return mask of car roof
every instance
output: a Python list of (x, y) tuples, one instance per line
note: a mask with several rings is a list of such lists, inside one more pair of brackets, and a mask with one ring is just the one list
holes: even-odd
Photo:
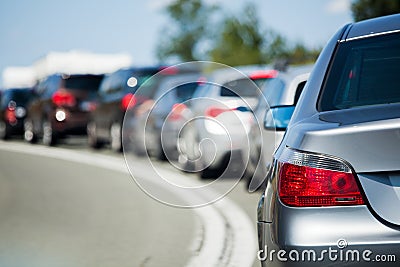
[(400, 32), (400, 14), (391, 15), (375, 18), (362, 21), (351, 24), (348, 25), (347, 32), (343, 36), (341, 41), (349, 41), (355, 39), (363, 38), (395, 32)]

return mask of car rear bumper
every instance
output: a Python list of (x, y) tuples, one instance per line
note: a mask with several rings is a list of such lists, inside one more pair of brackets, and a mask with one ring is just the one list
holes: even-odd
[[(71, 111), (64, 109), (62, 110), (55, 110), (51, 116), (51, 120), (52, 126), (54, 131), (61, 134), (86, 134), (86, 130), (89, 117), (89, 112), (79, 111)], [(65, 119), (60, 121), (57, 117), (57, 111), (61, 111), (65, 113)]]
[[(259, 258), (263, 259), (262, 266), (363, 266), (371, 264), (382, 266), (398, 266), (400, 261), (400, 231), (384, 224), (376, 219), (366, 205), (358, 206), (322, 208), (293, 208), (285, 206), (276, 198), (272, 222), (259, 221), (257, 225), (259, 238)], [(278, 252), (285, 257), (278, 258)], [(275, 251), (272, 256), (270, 251)]]

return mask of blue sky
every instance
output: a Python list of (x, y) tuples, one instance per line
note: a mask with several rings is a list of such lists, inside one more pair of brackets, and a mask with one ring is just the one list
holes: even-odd
[[(155, 46), (160, 40), (161, 29), (168, 25), (168, 18), (162, 10), (172, 0), (149, 0), (145, 1), (133, 0), (70, 0), (66, 1), (52, 0), (1, 0), (0, 8), (0, 73), (8, 66), (28, 66), (50, 51), (59, 51), (80, 50), (98, 53), (127, 53), (131, 55), (136, 65), (158, 63), (155, 54)], [(240, 14), (243, 5), (247, 2), (253, 2), (256, 6), (264, 28), (275, 30), (293, 42), (302, 42), (311, 47), (321, 47), (338, 28), (352, 21), (350, 6), (351, 0), (203, 0), (206, 2), (221, 5), (225, 14)]]

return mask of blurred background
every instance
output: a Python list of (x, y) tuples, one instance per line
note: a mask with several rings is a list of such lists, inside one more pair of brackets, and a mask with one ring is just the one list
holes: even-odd
[[(297, 1), (293, 0), (271, 1), (250, 0), (246, 1), (210, 0), (187, 1), (183, 0), (117, 1), (82, 1), (72, 0), (67, 2), (43, 0), (33, 1), (15, 0), (17, 1), (1, 1), (0, 6), (0, 59), (1, 84), (5, 87), (30, 85), (18, 83), (32, 83), (36, 78), (29, 67), (36, 66), (38, 61), (55, 52), (72, 53), (68, 58), (81, 55), (116, 55), (117, 61), (112, 60), (114, 65), (101, 70), (110, 72), (124, 65), (145, 65), (195, 60), (210, 60), (231, 65), (238, 65), (268, 63), (277, 58), (293, 56), (295, 62), (313, 61), (329, 37), (341, 26), (352, 21), (351, 0), (319, 0)], [(101, 61), (108, 66), (111, 59)], [(10, 77), (17, 72), (18, 78)]]
[[(108, 266), (259, 266), (257, 260), (256, 209), (260, 194), (249, 194), (251, 177), (258, 175), (260, 183), (252, 184), (255, 192), (262, 185), (272, 153), (280, 141), (315, 61), (328, 39), (345, 24), (365, 19), (400, 12), (400, 0), (163, 0), (86, 0), (52, 1), (5, 0), (0, 3), (0, 141), (0, 161), (0, 266)], [(171, 67), (167, 66), (190, 61), (209, 61), (226, 64), (240, 70), (240, 75), (231, 69), (204, 68), (210, 63), (189, 63)], [(186, 188), (199, 188), (203, 191), (180, 194), (160, 182), (158, 178)], [(145, 194), (131, 179), (135, 174), (155, 190)], [(200, 152), (202, 140), (211, 140), (227, 146), (216, 149), (212, 146)], [(188, 207), (195, 201), (208, 204), (199, 209), (176, 209), (164, 204)], [(283, 122), (278, 125), (266, 115), (268, 111)], [(164, 132), (170, 147), (172, 161), (165, 149)], [(204, 118), (204, 124), (186, 123), (196, 118)], [(228, 172), (227, 156), (233, 158), (232, 171)], [(187, 101), (197, 97), (215, 102)], [(214, 126), (206, 121), (218, 122), (224, 128)], [(217, 155), (214, 150), (221, 153), (209, 162), (207, 156)], [(242, 163), (243, 154), (251, 160)], [(126, 159), (121, 154), (122, 150), (129, 155)], [(70, 141), (70, 135), (81, 136)], [(268, 107), (273, 98), (275, 107)]]

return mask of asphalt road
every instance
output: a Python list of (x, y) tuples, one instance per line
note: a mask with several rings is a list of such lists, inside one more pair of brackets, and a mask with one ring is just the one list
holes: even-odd
[[(256, 250), (255, 216), (258, 194), (247, 194), (242, 183), (221, 200), (205, 207), (192, 209), (171, 207), (153, 199), (143, 192), (128, 173), (122, 156), (111, 153), (106, 150), (93, 152), (80, 143), (67, 143), (58, 148), (50, 148), (28, 145), (18, 141), (0, 142), (0, 266), (13, 267), (107, 266), (258, 266), (255, 260)], [(179, 173), (166, 163), (155, 163), (169, 175), (177, 179), (181, 176), (191, 183), (199, 183), (196, 176)], [(168, 199), (179, 202), (184, 196), (173, 194), (161, 187), (157, 189), (161, 197), (165, 194)], [(227, 183), (220, 181), (215, 187), (222, 192), (226, 191)]]

